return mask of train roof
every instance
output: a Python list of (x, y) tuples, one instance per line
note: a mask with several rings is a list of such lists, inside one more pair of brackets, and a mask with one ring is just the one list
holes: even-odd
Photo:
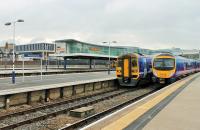
[(154, 56), (150, 55), (146, 55), (139, 53), (126, 53), (128, 54), (124, 54), (117, 57), (119, 58), (125, 56), (131, 56), (129, 55), (134, 56), (135, 55), (139, 57), (147, 57), (152, 58)]
[(184, 57), (176, 55), (174, 55), (171, 53), (161, 53), (156, 55), (153, 57), (162, 56), (172, 56), (176, 58), (185, 60), (196, 61), (200, 62), (200, 60), (191, 59)]

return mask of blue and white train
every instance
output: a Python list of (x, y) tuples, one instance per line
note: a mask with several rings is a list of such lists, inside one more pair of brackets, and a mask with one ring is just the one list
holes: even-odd
[(153, 73), (155, 81), (159, 82), (160, 83), (170, 83), (176, 81), (176, 79), (186, 75), (188, 75), (192, 73), (199, 72), (200, 70), (200, 61), (191, 59), (189, 59), (179, 56), (175, 56), (171, 54), (165, 53), (157, 55), (153, 58), (153, 64), (152, 62), (153, 68), (152, 66), (153, 72)]
[(117, 60), (116, 71), (116, 75), (120, 85), (123, 86), (135, 86), (140, 82), (138, 81), (147, 80), (145, 79), (151, 80), (152, 76), (152, 57), (150, 56), (144, 56), (140, 54), (133, 53), (131, 54), (127, 54), (119, 56)]

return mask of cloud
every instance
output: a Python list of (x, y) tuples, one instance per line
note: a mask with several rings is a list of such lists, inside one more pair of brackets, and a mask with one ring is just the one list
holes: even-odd
[(200, 48), (199, 41), (199, 33), (200, 17), (198, 13), (200, 10), (200, 1), (196, 0), (175, 0), (171, 1), (167, 0), (123, 0), (67, 0), (10, 0), (4, 1), (2, 0), (0, 6), (0, 17), (1, 15), (0, 24), (0, 37), (2, 42), (12, 38), (12, 28), (3, 26), (5, 22), (14, 20), (18, 18), (23, 18), (25, 22), (16, 24), (16, 29), (17, 43), (32, 42), (36, 39), (38, 39), (48, 41), (67, 38), (74, 38), (78, 40), (99, 44), (103, 41), (109, 41), (116, 40), (118, 45), (122, 44), (134, 46), (138, 46), (144, 48), (163, 48), (178, 47), (187, 49)]

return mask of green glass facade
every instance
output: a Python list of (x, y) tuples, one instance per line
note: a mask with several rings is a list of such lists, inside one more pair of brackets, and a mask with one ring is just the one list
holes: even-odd
[[(96, 45), (88, 43), (81, 42), (76, 40), (58, 40), (60, 41), (56, 41), (56, 45), (58, 48), (59, 44), (65, 44), (65, 49), (66, 51), (64, 52), (69, 54), (72, 53), (85, 53), (94, 54), (105, 55), (109, 55), (109, 48), (108, 46)], [(110, 51), (111, 56), (117, 56), (128, 53), (141, 53), (145, 54), (150, 53), (148, 49), (148, 51), (143, 49), (143, 50), (139, 48), (135, 47), (123, 47), (115, 46), (111, 46)]]
[[(68, 43), (69, 51), (69, 53), (84, 53), (95, 54), (108, 55), (109, 53), (109, 47), (105, 46), (100, 46), (87, 44), (81, 43)], [(121, 48), (111, 47), (110, 50), (110, 54), (114, 56), (116, 56), (126, 53), (126, 48)]]

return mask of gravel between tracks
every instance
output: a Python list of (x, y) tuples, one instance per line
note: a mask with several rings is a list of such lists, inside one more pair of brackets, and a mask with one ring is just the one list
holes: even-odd
[[(124, 91), (125, 90), (116, 90), (118, 91), (114, 91), (102, 94), (95, 96), (80, 100), (81, 101), (76, 101), (69, 103), (60, 105), (53, 107), (48, 108), (38, 111), (22, 115), (15, 116), (11, 117), (8, 117), (2, 120), (0, 120), (0, 129), (3, 125), (4, 126), (16, 123), (20, 121), (21, 121), (34, 118), (35, 117), (36, 117), (47, 114), (61, 110), (63, 110), (71, 107), (74, 106), (85, 103), (87, 103), (87, 102), (95, 100), (100, 99), (103, 97), (104, 97), (118, 93), (120, 93)], [(34, 129), (30, 128), (31, 129), (27, 128), (30, 130), (35, 130), (35, 127)], [(37, 122), (36, 125), (37, 127)]]
[[(19, 127), (14, 129), (15, 130), (49, 130), (53, 130), (58, 129), (64, 126), (64, 125), (73, 123), (81, 119), (82, 118), (78, 118), (70, 117), (67, 112), (66, 114), (62, 114), (58, 116), (44, 120), (29, 124), (25, 125)], [(144, 88), (138, 89), (134, 91), (130, 91), (129, 93), (125, 93), (123, 94), (107, 100), (102, 101), (92, 105), (94, 108), (96, 113), (98, 113), (108, 109), (114, 106), (129, 100), (131, 99), (139, 96), (149, 92), (155, 89), (154, 87), (148, 87)], [(86, 100), (91, 100), (95, 98), (93, 97), (89, 99)], [(58, 108), (56, 108), (50, 110), (53, 111), (55, 111), (53, 110)], [(63, 107), (67, 107), (69, 105), (65, 106), (67, 105), (63, 106)], [(98, 97), (101, 98), (101, 96)]]

